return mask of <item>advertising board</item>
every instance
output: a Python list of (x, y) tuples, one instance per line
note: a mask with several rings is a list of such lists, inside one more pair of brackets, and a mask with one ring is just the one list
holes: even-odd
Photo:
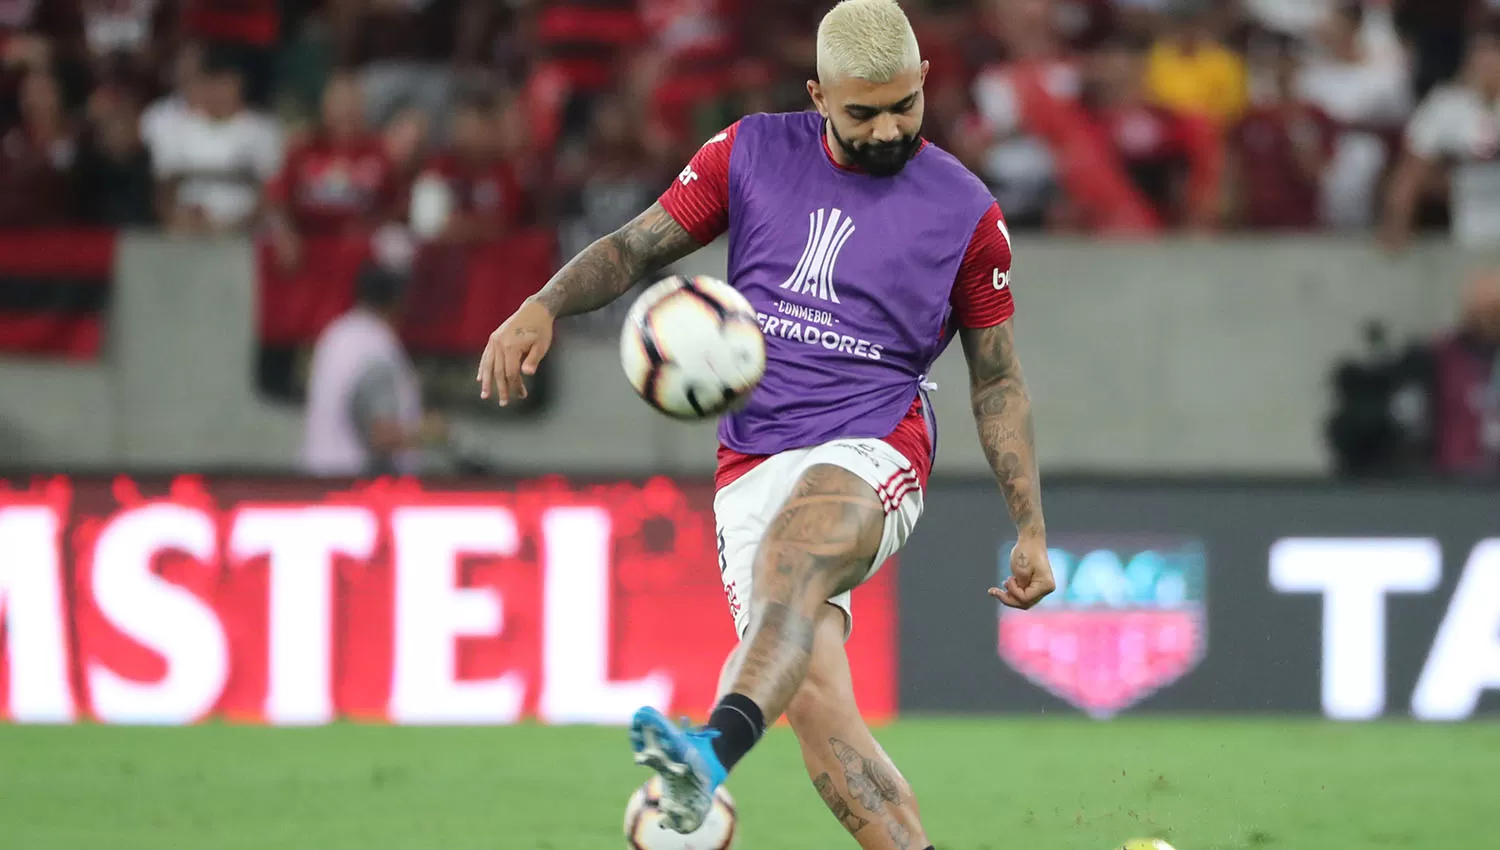
[[(267, 724), (322, 724), (341, 718), (409, 724), (624, 723), (640, 704), (701, 718), (712, 705), (722, 662), (734, 644), (732, 622), (718, 574), (710, 487), (665, 479), (591, 484), (546, 479), (501, 485), (491, 481), (322, 483), (296, 479), (184, 478), (59, 478), (0, 483), (0, 718), (18, 722), (190, 723), (212, 718)], [(895, 566), (893, 562), (854, 596), (859, 620), (849, 645), (860, 705), (877, 720), (895, 712)]]
[(1426, 720), (1457, 720), (1500, 709), (1500, 492), (1493, 488), (1412, 484), (1354, 487), (1297, 484), (1052, 482), (1043, 486), (1049, 539), (1060, 588), (1032, 612), (1010, 612), (983, 593), (1007, 574), (1013, 531), (992, 483), (935, 481), (921, 522), (904, 554), (901, 581), (901, 707), (903, 711), (1025, 712), (1066, 711), (1107, 718), (1122, 711), (1297, 712), (1350, 720), (1407, 715)]

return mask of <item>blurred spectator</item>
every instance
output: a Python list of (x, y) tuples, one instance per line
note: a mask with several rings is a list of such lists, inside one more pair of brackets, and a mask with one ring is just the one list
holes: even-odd
[[(673, 177), (673, 170), (649, 149), (641, 137), (640, 123), (620, 99), (598, 101), (593, 114), (593, 122), (587, 137), (569, 148), (563, 155), (558, 174), (558, 190), (562, 193), (560, 207), (559, 248), (562, 258), (572, 257), (592, 242), (622, 226), (653, 202), (664, 184)], [(632, 298), (622, 298), (606, 309), (590, 315), (586, 322), (574, 322), (596, 328), (617, 328)]]
[(1199, 2), (1177, 0), (1179, 6), (1173, 11), (1165, 34), (1151, 50), (1148, 67), (1148, 87), (1154, 100), (1163, 105), (1187, 114), (1208, 117), (1225, 126), (1238, 119), (1246, 109), (1248, 96), (1247, 72), (1243, 58), (1219, 41), (1213, 29), (1212, 12)]
[(456, 70), (478, 65), (486, 33), (488, 0), (330, 0), (340, 61), (345, 67), (357, 67), (364, 94), (367, 121), (374, 126), (384, 125), (403, 105), (419, 105), (435, 123), (434, 131), (441, 139), (448, 136)]
[(1465, 53), (1467, 30), (1485, 10), (1489, 0), (1391, 0), (1398, 27), (1412, 47), (1414, 69), (1413, 90), (1416, 97), (1424, 97), (1435, 87), (1453, 78), (1460, 70)]
[(1391, 158), (1390, 151), (1399, 137), (1399, 130), (1411, 110), (1409, 71), (1387, 8), (1366, 11), (1361, 3), (1348, 0), (1336, 4), (1316, 32), (1316, 47), (1298, 79), (1298, 91), (1302, 98), (1338, 122), (1340, 128), (1334, 153), (1323, 177), (1322, 220), (1333, 227), (1370, 227), (1376, 214), (1376, 190)]
[(24, 77), (20, 89), (20, 123), (0, 133), (0, 227), (37, 227), (54, 226), (65, 223), (74, 212), (73, 170), (77, 153), (77, 138), (74, 128), (64, 112), (60, 87), (56, 78), (46, 71), (33, 70)]
[(1189, 219), (1188, 180), (1193, 147), (1192, 130), (1184, 119), (1170, 109), (1149, 102), (1146, 87), (1146, 46), (1137, 40), (1121, 37), (1104, 46), (1096, 55), (1090, 87), (1091, 112), (1132, 185), (1146, 198), (1162, 222), (1182, 225)]
[(0, 4), (0, 126), (8, 126), (19, 121), (19, 92), (22, 79), (33, 70), (47, 71), (56, 78), (64, 107), (80, 105), (87, 95), (89, 72), (80, 4), (80, 0), (12, 0)]
[(141, 115), (141, 135), (149, 149), (160, 149), (169, 143), (193, 116), (204, 108), (205, 83), (204, 78), (205, 51), (198, 42), (188, 41), (180, 46), (170, 66), (170, 92), (150, 104)]
[(394, 213), (398, 193), (394, 169), (380, 138), (366, 129), (360, 85), (353, 75), (343, 74), (330, 78), (323, 92), (321, 121), (311, 137), (291, 148), (281, 173), (267, 186), (270, 233), (283, 268), (292, 269), (299, 263), (302, 237), (369, 233)]
[(427, 156), (430, 139), (430, 120), (426, 112), (418, 106), (407, 106), (399, 109), (382, 130), (382, 147), (393, 168), (396, 185), (403, 188), (411, 186)]
[(1054, 17), (1056, 30), (1062, 40), (1075, 50), (1093, 50), (1102, 46), (1118, 34), (1122, 26), (1121, 16), (1114, 0), (1057, 0), (1054, 6)]
[(1277, 34), (1293, 36), (1302, 39), (1309, 39), (1335, 10), (1342, 0), (1243, 0), (1244, 11), (1260, 28)]
[(231, 59), (216, 57), (205, 70), (201, 109), (185, 113), (170, 134), (150, 140), (152, 157), (159, 181), (163, 222), (174, 232), (195, 233), (245, 230), (255, 222), (261, 209), (263, 185), (280, 170), (282, 159), (282, 137), (274, 120), (247, 107), (242, 96), (242, 75)]
[[(1061, 41), (1053, 24), (1050, 0), (991, 0), (984, 8), (980, 23), (993, 39), (993, 52), (975, 78), (971, 89), (976, 115), (953, 141), (962, 158), (985, 180), (1006, 212), (1008, 225), (1018, 230), (1045, 227), (1058, 196), (1058, 168), (1053, 148), (1028, 123), (1028, 109), (1047, 108), (1057, 112), (1078, 100), (1083, 88), (1082, 65)], [(970, 50), (979, 51), (984, 46), (971, 44)]]
[[(496, 97), (487, 91), (477, 90), (465, 93), (455, 107), (452, 148), (431, 158), (420, 174), (413, 190), (413, 225), (420, 235), (451, 243), (481, 242), (497, 238), (526, 223), (531, 206), (505, 149), (501, 107)], [(421, 212), (424, 198), (436, 195), (443, 199), (432, 218)]]
[(1318, 227), (1321, 176), (1331, 156), (1337, 133), (1335, 123), (1316, 106), (1301, 100), (1296, 89), (1301, 67), (1293, 42), (1285, 39), (1272, 58), (1272, 90), (1233, 127), (1229, 141), (1231, 196), (1237, 200), (1238, 222), (1248, 228), (1262, 230), (1310, 230)]
[(162, 14), (167, 4), (154, 0), (82, 0), (81, 12), (85, 39), (95, 79), (130, 88), (142, 94), (148, 93), (155, 74), (159, 39), (153, 37), (153, 29), (167, 24)]
[(142, 227), (156, 224), (154, 173), (150, 156), (140, 136), (139, 110), (133, 95), (123, 88), (96, 92), (91, 124), (80, 150), (77, 172), (82, 220), (90, 224), (107, 227)]
[[(555, 136), (570, 137), (586, 132), (589, 109), (593, 99), (619, 86), (622, 71), (632, 58), (637, 58), (647, 36), (641, 17), (638, 0), (553, 0), (534, 5), (537, 58), (536, 74), (533, 84), (552, 91), (549, 100), (557, 104)], [(544, 127), (553, 121), (542, 121)]]
[(396, 331), (405, 304), (407, 281), (400, 274), (369, 264), (359, 274), (356, 306), (330, 324), (318, 338), (310, 363), (301, 461), (306, 474), (349, 477), (422, 472), (421, 448), (445, 438), (448, 429), (442, 418), (423, 412), (420, 378)]
[(703, 139), (707, 133), (696, 122), (696, 112), (726, 94), (731, 87), (731, 74), (741, 50), (741, 32), (735, 25), (747, 4), (746, 0), (638, 0), (637, 5), (650, 50), (655, 54), (656, 83), (652, 88), (653, 110), (676, 138)]
[(270, 107), (275, 79), (277, 49), (282, 29), (281, 0), (175, 0), (179, 5), (181, 35), (187, 38), (211, 44), (216, 52), (237, 68), (242, 82), (242, 98), (256, 108), (264, 109)]
[(1436, 469), (1444, 474), (1497, 476), (1500, 472), (1500, 274), (1489, 273), (1476, 276), (1466, 290), (1460, 324), (1453, 332), (1437, 339), (1430, 350), (1433, 362), (1431, 410)]
[(1500, 143), (1500, 22), (1492, 21), (1471, 37), (1462, 75), (1455, 83), (1438, 87), (1425, 98), (1405, 131), (1406, 150), (1388, 191), (1382, 240), (1390, 250), (1399, 250), (1406, 244), (1418, 219), (1420, 208), (1425, 199), (1443, 196), (1445, 170), (1453, 235), (1462, 244), (1489, 248), (1500, 238)]

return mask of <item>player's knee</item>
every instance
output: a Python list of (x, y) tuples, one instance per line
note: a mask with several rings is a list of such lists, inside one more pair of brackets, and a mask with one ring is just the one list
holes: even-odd
[(858, 717), (858, 711), (851, 691), (841, 680), (820, 670), (817, 665), (812, 665), (787, 709), (787, 718), (794, 728), (814, 730), (823, 727), (838, 726), (848, 719)]
[(807, 730), (828, 725), (847, 709), (837, 689), (810, 673), (803, 681), (788, 707), (786, 714), (789, 722), (796, 731)]

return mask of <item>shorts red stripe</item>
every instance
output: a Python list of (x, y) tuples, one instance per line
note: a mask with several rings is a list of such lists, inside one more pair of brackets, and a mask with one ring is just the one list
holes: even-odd
[(888, 514), (898, 509), (904, 496), (913, 489), (919, 486), (918, 478), (916, 472), (911, 469), (905, 469), (893, 476), (877, 490), (886, 513)]
[(907, 495), (913, 491), (920, 490), (920, 485), (914, 481), (900, 490), (890, 499), (886, 510), (887, 514), (897, 511)]
[(893, 489), (899, 480), (913, 472), (909, 469), (899, 469), (887, 479), (877, 489), (877, 491), (883, 493)]

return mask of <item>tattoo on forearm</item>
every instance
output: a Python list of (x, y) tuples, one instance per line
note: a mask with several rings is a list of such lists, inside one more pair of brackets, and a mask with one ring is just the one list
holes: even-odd
[(825, 772), (814, 780), (814, 786), (825, 803), (839, 821), (851, 834), (856, 833), (867, 824), (868, 820), (854, 813), (850, 808), (849, 804), (837, 790), (829, 773)]
[(997, 478), (1012, 518), (1022, 532), (1044, 530), (1034, 446), (1034, 431), (1029, 393), (1015, 348), (1012, 326), (1007, 322), (995, 327), (963, 331), (962, 342), (971, 368), (971, 402), (981, 442), (990, 466)]
[(693, 238), (658, 202), (616, 231), (594, 242), (561, 268), (534, 298), (557, 317), (589, 312), (603, 307), (622, 295), (639, 279), (685, 256), (700, 247)]

